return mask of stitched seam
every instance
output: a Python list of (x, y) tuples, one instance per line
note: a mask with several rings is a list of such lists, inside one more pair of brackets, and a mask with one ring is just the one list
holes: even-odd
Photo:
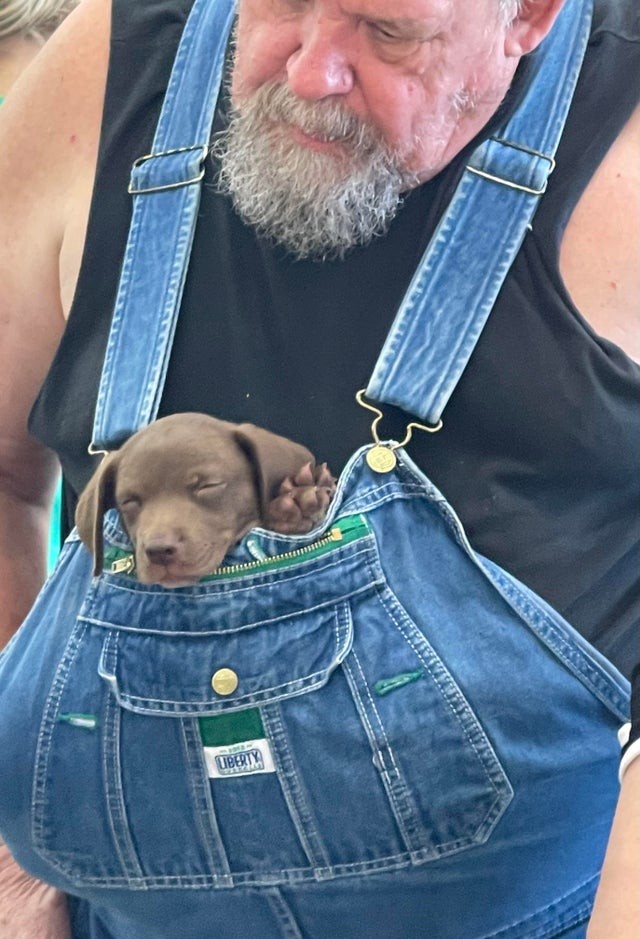
[(311, 613), (340, 604), (353, 597), (372, 590), (379, 585), (382, 581), (371, 582), (343, 596), (332, 597), (317, 605), (294, 611), (283, 616), (260, 620), (225, 630), (189, 631), (174, 630), (174, 631), (149, 629), (119, 624), (86, 615), (77, 617), (80, 621), (111, 630), (116, 630), (126, 633), (133, 633), (143, 635), (158, 635), (170, 638), (178, 636), (183, 636), (196, 639), (211, 636), (226, 636), (263, 626), (267, 626), (299, 617), (304, 614)]
[[(520, 926), (526, 925), (530, 920), (545, 914), (547, 908), (536, 911), (531, 915), (522, 920), (515, 921), (497, 931), (484, 935), (481, 939), (500, 939), (500, 937), (507, 937), (510, 931)], [(552, 904), (554, 907), (568, 900), (574, 895), (587, 888), (592, 884), (597, 885), (599, 877), (595, 876), (588, 879), (581, 884), (554, 900)], [(588, 904), (589, 912), (592, 904), (588, 901), (584, 901), (582, 906), (576, 912), (577, 922), (579, 924), (584, 904)], [(539, 933), (531, 936), (531, 939), (544, 939), (549, 933)], [(574, 924), (573, 920), (562, 924), (562, 928), (565, 929)]]
[[(181, 718), (181, 735), (188, 775), (188, 781), (194, 803), (196, 822), (209, 863), (211, 874), (221, 877), (227, 877), (229, 887), (234, 885), (223, 841), (217, 823), (198, 725), (197, 718)], [(211, 842), (217, 846), (215, 856)], [(223, 868), (222, 873), (217, 873), (218, 866)]]
[(304, 939), (296, 922), (292, 911), (278, 888), (266, 889), (264, 893), (275, 917), (283, 929), (283, 935), (284, 939)]
[[(355, 700), (356, 708), (364, 725), (375, 756), (380, 756), (380, 750), (376, 737), (367, 712), (361, 697), (355, 678), (347, 660), (343, 664), (352, 694)], [(392, 810), (395, 819), (406, 846), (410, 850), (412, 840), (406, 827), (405, 821), (393, 791), (393, 785), (385, 761), (381, 760), (381, 773), (384, 785)]]
[[(319, 855), (324, 863), (329, 864), (325, 848), (319, 835), (318, 827), (310, 808), (293, 758), (278, 703), (265, 706), (263, 712), (270, 739), (273, 744), (273, 753), (277, 769), (277, 777), (295, 829), (303, 849), (312, 867), (317, 865)], [(303, 810), (304, 820), (299, 810)]]
[(53, 715), (57, 713), (62, 695), (66, 687), (66, 683), (87, 627), (76, 623), (53, 677), (51, 687), (45, 703), (43, 715), (38, 734), (34, 762), (34, 775), (31, 804), (32, 824), (32, 836), (36, 849), (48, 850), (44, 847), (44, 822), (43, 813), (46, 806), (45, 791), (45, 781), (47, 776), (55, 722)]
[(133, 879), (139, 880), (145, 876), (131, 838), (122, 785), (122, 773), (120, 755), (121, 723), (116, 703), (111, 696), (107, 696), (106, 703), (105, 723), (106, 735), (102, 761), (106, 808), (114, 845), (123, 870), (129, 879), (133, 870)]

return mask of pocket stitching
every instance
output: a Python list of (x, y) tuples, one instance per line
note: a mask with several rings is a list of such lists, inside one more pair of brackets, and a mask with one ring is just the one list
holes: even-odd
[(45, 823), (43, 815), (46, 806), (45, 787), (51, 749), (56, 721), (54, 716), (58, 710), (61, 697), (65, 690), (70, 671), (80, 646), (87, 627), (77, 622), (74, 628), (56, 669), (44, 707), (35, 753), (31, 808), (32, 819), (31, 828), (34, 847), (41, 854), (49, 857), (49, 850), (45, 845), (44, 831)]
[[(503, 813), (513, 796), (513, 790), (505, 771), (486, 733), (473, 709), (452, 675), (433, 649), (432, 654), (436, 662), (430, 664), (399, 622), (390, 606), (389, 599), (407, 620), (420, 634), (426, 645), (431, 649), (431, 645), (391, 591), (388, 587), (379, 594), (380, 601), (386, 612), (398, 631), (419, 659), (438, 687), (442, 700), (446, 703), (476, 756), (480, 767), (495, 793), (495, 798), (470, 843), (483, 843)], [(472, 730), (481, 737), (482, 742), (489, 752), (489, 764), (471, 735)], [(451, 689), (460, 704), (458, 710), (450, 698)], [(451, 688), (444, 687), (442, 679), (444, 674), (450, 684)]]
[[(411, 847), (412, 839), (407, 829), (401, 808), (398, 804), (388, 770), (383, 759), (382, 763), (384, 786), (391, 804), (393, 814), (402, 834), (407, 851), (414, 852)], [(365, 729), (376, 754), (380, 753), (377, 739), (359, 690), (352, 675), (349, 665), (345, 661), (344, 668), (353, 694), (356, 700), (357, 709), (365, 725)], [(390, 756), (399, 786), (404, 790), (405, 797), (412, 801), (403, 777), (398, 767), (384, 727), (369, 693), (365, 677), (356, 653), (353, 649), (351, 653), (356, 663), (374, 711)], [(418, 809), (412, 807), (415, 816)]]

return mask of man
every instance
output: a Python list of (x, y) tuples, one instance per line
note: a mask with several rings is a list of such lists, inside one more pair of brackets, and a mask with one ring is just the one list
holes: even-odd
[[(246, 417), (302, 440), (338, 468), (361, 437), (361, 419), (347, 416), (344, 387), (329, 381), (314, 394), (305, 376), (316, 359), (316, 382), (340, 347), (352, 363), (366, 329), (372, 338), (354, 373), (366, 372), (389, 326), (389, 316), (416, 264), (406, 232), (394, 235), (425, 191), (436, 217), (449, 190), (448, 169), (495, 116), (522, 60), (550, 31), (562, 3), (546, 0), (525, 3), (518, 14), (512, 5), (486, 0), (472, 7), (452, 1), (408, 3), (390, 13), (385, 4), (248, 0), (241, 4), (231, 94), (236, 113), (220, 146), (224, 168), (218, 186), (231, 192), (243, 229), (232, 229), (238, 241), (259, 234), (257, 252), (272, 252), (255, 284), (258, 311), (271, 290), (260, 334), (258, 315), (247, 328), (255, 337), (233, 335), (237, 320), (217, 324), (223, 353), (241, 374), (228, 399), (215, 402), (234, 420), (244, 391)], [(27, 431), (27, 416), (51, 361), (72, 304), (86, 309), (87, 271), (96, 269), (96, 241), (88, 246), (79, 288), (74, 301), (94, 180), (108, 60), (110, 3), (87, 0), (17, 89), (3, 116), (0, 183), (3, 196), (0, 301), (4, 326), (0, 374), (2, 411), (1, 572), (5, 637), (21, 623), (44, 573), (39, 558), (56, 461)], [(582, 333), (599, 336), (626, 384), (634, 371), (620, 350), (632, 357), (640, 353), (631, 313), (638, 295), (636, 256), (638, 214), (628, 209), (637, 194), (636, 155), (640, 112), (629, 109), (560, 233), (559, 269), (565, 288), (583, 318)], [(547, 555), (542, 529), (518, 556), (514, 521), (508, 538), (500, 538), (500, 520), (513, 512), (513, 492), (526, 498), (526, 453), (524, 470), (505, 467), (484, 481), (462, 514), (481, 548), (559, 606), (570, 619), (579, 618), (582, 583), (576, 582), (565, 597), (550, 568), (561, 558), (568, 571), (583, 546), (579, 525), (563, 545), (559, 531)], [(380, 304), (389, 307), (385, 316), (358, 319), (342, 334), (334, 316), (331, 344), (323, 343), (321, 312), (334, 303), (332, 292), (349, 288), (339, 272), (352, 264), (358, 287), (370, 273), (370, 257), (378, 257), (393, 288)], [(202, 323), (184, 316), (163, 406), (166, 410), (211, 409), (192, 387), (180, 397), (191, 362), (180, 361), (180, 349), (193, 350), (193, 333)], [(481, 471), (454, 439), (440, 456), (430, 452), (423, 462), (441, 460), (442, 489), (463, 489), (464, 478)], [(120, 75), (113, 69), (100, 172), (109, 181), (106, 162), (116, 155)], [(88, 471), (79, 454), (77, 428), (65, 439), (52, 427), (72, 488), (79, 489)], [(301, 309), (315, 291), (314, 315), (296, 335), (296, 317), (278, 320), (280, 303)], [(59, 375), (33, 416), (40, 437), (50, 440), (44, 425), (52, 392), (69, 395)], [(147, 151), (151, 118), (147, 103), (132, 144), (135, 157)], [(308, 425), (285, 424), (283, 393), (295, 389), (289, 412), (308, 411)], [(293, 349), (310, 342), (308, 358), (282, 356), (277, 343), (288, 338)], [(124, 10), (115, 6), (114, 50), (128, 31)], [(602, 637), (601, 649), (629, 648), (627, 625), (614, 638)], [(293, 272), (283, 287), (268, 280), (274, 264)], [(171, 63), (163, 61), (149, 77), (148, 99)], [(336, 415), (352, 423), (344, 441), (334, 441)], [(78, 407), (78, 426), (93, 409), (92, 388)], [(168, 18), (177, 34), (189, 3), (181, 3)], [(234, 243), (234, 256), (221, 249), (222, 266), (234, 264), (244, 245)], [(601, 625), (585, 613), (585, 632), (593, 640)], [(511, 471), (517, 480), (509, 494), (498, 484)], [(405, 266), (399, 284), (393, 284), (392, 267), (401, 259)], [(125, 197), (119, 181), (112, 197), (119, 211)], [(79, 362), (72, 394), (85, 389)], [(93, 208), (105, 218), (105, 188)], [(41, 156), (25, 169), (35, 139)], [(244, 364), (234, 350), (254, 345)], [(96, 287), (102, 307), (112, 286)], [(85, 333), (83, 356), (95, 373)], [(254, 378), (261, 357), (267, 377)], [(269, 384), (279, 371), (285, 389)], [(601, 563), (614, 578), (612, 556)], [(146, 12), (142, 11), (137, 36), (144, 34)], [(400, 196), (407, 194), (404, 205), (393, 221)], [(561, 421), (558, 434), (574, 430)], [(198, 291), (194, 274), (187, 289)], [(397, 253), (387, 254), (395, 236)], [(70, 415), (68, 398), (59, 406)], [(617, 604), (612, 598), (603, 620)], [(594, 383), (607, 383), (600, 371)], [(541, 427), (542, 446), (550, 443)], [(253, 242), (245, 256), (256, 256)], [(633, 665), (624, 654), (619, 665)], [(498, 396), (506, 408), (508, 392)]]

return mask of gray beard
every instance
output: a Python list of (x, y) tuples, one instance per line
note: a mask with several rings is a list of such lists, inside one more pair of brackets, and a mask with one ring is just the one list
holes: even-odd
[[(354, 246), (363, 245), (386, 231), (402, 200), (402, 192), (416, 184), (415, 176), (401, 170), (399, 156), (391, 152), (376, 132), (336, 101), (305, 102), (293, 96), (286, 86), (272, 84), (261, 88), (232, 112), (228, 127), (217, 139), (213, 148), (220, 161), (219, 190), (230, 195), (237, 213), (262, 236), (283, 247), (297, 258), (323, 259), (341, 257)], [(315, 151), (295, 142), (285, 124), (297, 127), (307, 133), (340, 140), (345, 155)]]

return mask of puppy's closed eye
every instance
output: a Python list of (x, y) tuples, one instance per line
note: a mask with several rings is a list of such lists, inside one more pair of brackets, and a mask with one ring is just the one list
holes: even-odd
[(227, 486), (227, 482), (218, 480), (202, 480), (190, 487), (192, 493), (196, 498), (205, 501), (208, 499), (216, 499), (222, 495)]
[(125, 497), (116, 499), (117, 508), (126, 523), (132, 522), (137, 516), (142, 506), (142, 499), (136, 495), (126, 495)]
[(132, 508), (139, 507), (142, 501), (140, 497), (136, 495), (128, 495), (117, 499), (117, 503), (119, 508)]

